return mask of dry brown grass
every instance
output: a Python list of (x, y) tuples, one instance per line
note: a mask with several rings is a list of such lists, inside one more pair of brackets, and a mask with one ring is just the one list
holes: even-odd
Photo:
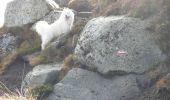
[(168, 80), (164, 77), (159, 80), (158, 81), (156, 84), (156, 88), (158, 89), (163, 86), (166, 82)]
[(0, 100), (37, 100), (35, 99), (31, 96), (30, 97), (26, 97), (20, 94), (15, 94), (11, 95), (9, 94), (5, 94), (5, 95), (0, 97)]
[(74, 65), (74, 56), (75, 55), (71, 54), (69, 55), (64, 59), (63, 68), (63, 69), (68, 70), (70, 70)]
[(22, 94), (19, 90), (16, 90), (16, 92), (13, 92), (6, 87), (1, 81), (0, 84), (0, 89), (3, 95), (0, 96), (0, 100), (36, 100), (31, 94), (26, 96)]
[(167, 73), (167, 75), (163, 77), (159, 80), (157, 81), (156, 86), (157, 93), (159, 98), (163, 98), (160, 100), (170, 100), (170, 94), (169, 96), (170, 92), (169, 86), (170, 82), (169, 79), (170, 81), (170, 77)]
[(96, 5), (98, 0), (89, 0), (87, 1), (91, 3), (89, 4), (92, 4), (93, 7)]
[(31, 66), (34, 66), (44, 63), (46, 59), (46, 57), (40, 54), (35, 54), (37, 55), (34, 55), (28, 58), (28, 61)]
[(62, 70), (60, 72), (59, 76), (59, 80), (63, 79), (65, 75), (66, 75), (69, 70), (71, 70), (71, 69), (74, 65), (74, 55), (72, 54), (68, 55), (64, 60), (63, 67), (62, 65)]

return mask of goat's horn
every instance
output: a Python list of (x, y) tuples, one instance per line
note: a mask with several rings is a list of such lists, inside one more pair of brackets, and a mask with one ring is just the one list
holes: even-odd
[(59, 9), (60, 7), (55, 1), (51, 0), (46, 0), (47, 3), (54, 9)]

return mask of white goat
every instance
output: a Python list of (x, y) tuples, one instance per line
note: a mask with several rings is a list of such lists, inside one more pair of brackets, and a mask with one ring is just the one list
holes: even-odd
[(41, 49), (44, 50), (47, 44), (54, 38), (60, 35), (61, 34), (66, 33), (70, 31), (73, 25), (74, 19), (74, 14), (72, 10), (68, 8), (64, 8), (58, 20), (57, 20), (53, 23), (52, 24), (48, 24), (48, 23), (44, 21), (40, 21), (36, 23), (35, 28), (36, 32), (41, 36), (41, 41), (42, 41), (41, 45)]

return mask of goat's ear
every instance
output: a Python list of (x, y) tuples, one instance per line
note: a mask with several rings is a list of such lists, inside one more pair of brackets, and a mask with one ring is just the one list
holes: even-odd
[(78, 12), (75, 10), (71, 9), (72, 13), (73, 12), (76, 16)]

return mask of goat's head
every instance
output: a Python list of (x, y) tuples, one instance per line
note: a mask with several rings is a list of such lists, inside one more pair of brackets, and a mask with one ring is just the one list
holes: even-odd
[(68, 21), (70, 20), (70, 21), (74, 20), (74, 14), (72, 10), (68, 8), (64, 8), (61, 14), (61, 17)]

